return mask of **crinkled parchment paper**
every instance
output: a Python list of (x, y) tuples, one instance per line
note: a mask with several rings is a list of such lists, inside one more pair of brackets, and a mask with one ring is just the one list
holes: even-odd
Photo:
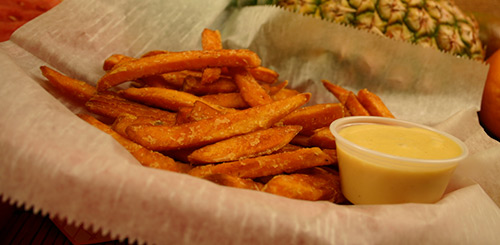
[[(485, 134), (476, 117), (487, 69), (486, 65), (404, 43), (393, 41), (365, 32), (291, 13), (272, 7), (249, 7), (238, 10), (228, 8), (229, 1), (128, 1), (65, 0), (58, 6), (19, 29), (9, 41), (0, 44), (0, 193), (4, 200), (64, 219), (71, 223), (100, 231), (114, 238), (128, 238), (152, 244), (374, 244), (494, 244), (500, 240), (500, 185), (497, 177), (500, 173), (500, 145)], [(288, 79), (291, 87), (314, 93), (312, 104), (336, 100), (320, 86), (320, 79), (327, 79), (354, 90), (366, 87), (380, 95), (398, 118), (433, 125), (462, 139), (470, 147), (471, 157), (458, 168), (444, 198), (436, 204), (368, 205), (353, 206), (295, 200), (253, 191), (224, 187), (194, 177), (143, 167), (122, 147), (109, 136), (92, 127), (73, 114), (83, 111), (49, 86), (39, 72), (39, 65), (48, 65), (68, 75), (94, 84), (103, 73), (102, 60), (115, 53), (137, 56), (151, 49), (179, 50), (200, 49), (201, 32), (205, 27), (221, 30), (226, 48), (248, 48), (260, 54), (264, 65), (279, 71), (281, 80)]]

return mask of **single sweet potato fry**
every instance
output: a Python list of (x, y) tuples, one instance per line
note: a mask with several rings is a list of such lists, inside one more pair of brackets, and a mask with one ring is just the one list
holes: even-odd
[[(212, 30), (205, 28), (202, 33), (202, 48), (205, 50), (216, 50), (221, 49), (223, 48), (221, 38), (220, 32), (217, 30)], [(203, 69), (203, 74), (201, 79), (201, 83), (204, 84), (208, 84), (218, 80), (221, 74), (221, 68), (207, 68)]]
[(137, 103), (127, 100), (115, 94), (115, 93), (108, 92), (106, 93), (98, 93), (91, 98), (85, 105), (88, 110), (93, 113), (114, 119), (123, 114), (129, 114), (137, 116), (144, 116), (151, 117), (155, 118), (164, 122), (168, 125), (175, 122), (176, 114), (171, 112), (166, 111), (150, 107)]
[(202, 31), (202, 36), (201, 40), (202, 44), (202, 48), (205, 50), (216, 50), (221, 49), (224, 47), (222, 45), (220, 32), (217, 30), (213, 30), (206, 28)]
[(192, 122), (190, 117), (189, 119), (189, 116), (193, 108), (194, 107), (189, 106), (185, 107), (180, 107), (176, 114), (176, 121), (175, 125), (178, 125), (191, 122)]
[(156, 150), (171, 150), (201, 146), (219, 141), (231, 137), (248, 133), (253, 131), (270, 127), (291, 112), (306, 103), (310, 98), (311, 94), (305, 93), (287, 99), (260, 106), (221, 115), (217, 117), (190, 123), (170, 127), (160, 126), (146, 126), (142, 125), (127, 127), (127, 134), (135, 141), (149, 149)]
[(249, 105), (244, 101), (239, 92), (235, 92), (231, 93), (208, 94), (200, 97), (205, 101), (212, 103), (210, 104), (215, 104), (223, 107), (230, 108), (240, 109), (244, 109), (249, 107)]
[(144, 166), (178, 172), (185, 173), (191, 169), (191, 165), (180, 163), (175, 161), (171, 158), (161, 154), (161, 153), (148, 150), (143, 147), (142, 146), (131, 141), (112, 130), (111, 127), (99, 121), (95, 118), (89, 115), (79, 114), (78, 116), (92, 125), (110, 135), (129, 151), (140, 163)]
[(369, 91), (365, 88), (366, 89), (359, 90), (358, 93), (357, 97), (359, 101), (363, 106), (369, 113), (370, 115), (375, 116), (387, 117), (394, 118), (394, 116), (386, 106), (383, 102), (380, 97), (373, 93)]
[[(129, 137), (126, 134), (126, 128), (131, 125), (145, 124), (152, 125), (165, 125), (166, 123), (156, 118), (145, 116), (137, 116), (129, 114), (124, 114), (122, 115), (121, 115), (116, 118), (111, 126), (112, 129), (119, 134), (127, 138)], [(172, 126), (172, 122), (168, 122), (171, 124)]]
[(260, 190), (263, 186), (263, 184), (252, 180), (253, 179), (246, 178), (242, 178), (230, 175), (224, 174), (214, 174), (210, 175), (207, 175), (202, 178), (218, 184), (221, 185), (231, 187), (247, 189), (256, 190)]
[(335, 138), (331, 132), (328, 126), (325, 126), (327, 127), (320, 128), (314, 131), (314, 132), (309, 138), (308, 142), (310, 146), (315, 146), (319, 147), (323, 149), (336, 149), (336, 145)]
[(260, 130), (246, 134), (229, 138), (201, 148), (194, 151), (188, 158), (189, 162), (193, 164), (202, 164), (222, 162), (234, 161), (252, 157), (271, 154), (289, 143), (291, 140), (302, 128), (301, 126), (294, 125), (292, 126), (274, 127), (272, 128)]
[(122, 63), (127, 62), (131, 60), (134, 60), (134, 58), (125, 55), (119, 54), (113, 54), (104, 61), (103, 66), (103, 70), (105, 71), (109, 71), (113, 69), (116, 66)]
[(194, 102), (200, 99), (200, 98), (194, 95), (180, 91), (170, 89), (154, 87), (136, 88), (131, 87), (123, 90), (119, 91), (119, 95), (129, 100), (137, 102), (143, 104), (173, 111), (178, 111), (180, 107), (193, 106)]
[(103, 91), (124, 82), (134, 80), (142, 77), (175, 71), (188, 70), (197, 70), (209, 67), (219, 67), (224, 66), (233, 67), (256, 67), (260, 65), (261, 61), (257, 54), (249, 50), (241, 49), (237, 50), (220, 49), (222, 50), (198, 50), (168, 53), (155, 55), (133, 60), (125, 63), (110, 71), (102, 77), (97, 84), (97, 90)]
[(151, 50), (147, 52), (140, 56), (142, 58), (154, 56), (160, 54), (166, 54), (170, 53), (170, 51), (162, 50)]
[(288, 175), (278, 175), (274, 177), (263, 186), (262, 191), (290, 198), (313, 201), (326, 200), (336, 203), (344, 203), (346, 200), (341, 191), (340, 184), (340, 178), (337, 172), (327, 170), (326, 168), (322, 168), (316, 167)]
[(258, 67), (250, 68), (249, 71), (254, 78), (259, 81), (264, 83), (271, 84), (275, 83), (278, 79), (279, 75), (276, 71), (265, 67), (259, 66)]
[(199, 100), (194, 102), (192, 109), (189, 113), (188, 116), (188, 120), (192, 122), (197, 121), (213, 118), (225, 113), (229, 112), (229, 110), (223, 110), (217, 109), (220, 107), (214, 107), (201, 100)]
[(332, 83), (327, 80), (323, 80), (321, 81), (325, 88), (329, 91), (337, 98), (340, 103), (345, 104), (350, 91), (338, 85)]
[(191, 175), (201, 177), (213, 174), (226, 174), (244, 178), (254, 178), (293, 172), (298, 170), (312, 167), (330, 165), (333, 160), (319, 148), (315, 147), (313, 148), (304, 148), (296, 151), (273, 154), (254, 158), (249, 158), (238, 161), (204, 165), (193, 168), (189, 173)]
[(174, 84), (170, 83), (164, 78), (163, 74), (159, 75), (154, 75), (141, 78), (135, 81), (143, 86), (140, 87), (157, 87), (164, 88), (173, 89), (177, 90), (182, 87), (182, 85), (183, 79), (179, 87), (177, 84), (173, 85)]
[(143, 83), (147, 87), (161, 87), (173, 89), (178, 90), (182, 90), (186, 77), (190, 76), (194, 77), (201, 78), (202, 74), (200, 71), (195, 71), (185, 70), (183, 71), (178, 71), (165, 73), (157, 75), (147, 76), (139, 79), (136, 81)]
[(238, 91), (238, 88), (234, 81), (226, 78), (221, 78), (216, 81), (209, 84), (205, 84), (201, 83), (201, 79), (191, 76), (187, 76), (184, 81), (182, 89), (185, 92), (193, 94), (199, 96), (210, 94), (225, 93), (229, 93)]
[(243, 68), (233, 68), (229, 70), (232, 74), (235, 82), (238, 87), (243, 100), (247, 102), (251, 106), (257, 106), (267, 104), (273, 102), (273, 100), (270, 96), (253, 77), (247, 69)]
[(266, 93), (270, 95), (271, 85), (269, 84), (263, 83), (259, 83), (259, 84)]
[(304, 147), (298, 145), (288, 144), (284, 146), (275, 152), (276, 153), (280, 153), (293, 151), (298, 150), (304, 148)]
[(300, 133), (309, 136), (313, 134), (316, 129), (328, 126), (335, 120), (344, 116), (344, 106), (339, 103), (326, 103), (324, 104), (318, 104), (301, 108), (291, 113), (280, 121), (283, 125), (300, 125), (304, 128)]
[(302, 134), (298, 134), (292, 139), (290, 143), (297, 146), (306, 147), (310, 147), (309, 142), (309, 140), (310, 136), (307, 136)]
[(203, 71), (201, 79), (201, 83), (204, 84), (208, 84), (212, 83), (220, 78), (221, 74), (221, 68), (204, 68)]
[(269, 90), (269, 93), (271, 96), (274, 95), (287, 86), (289, 82), (286, 80), (274, 86), (271, 86)]
[(142, 147), (137, 150), (138, 151), (131, 152), (134, 157), (144, 166), (160, 169), (172, 171), (174, 172), (185, 173), (189, 172), (192, 166), (186, 163), (178, 162), (171, 158), (158, 152), (152, 151)]
[(200, 101), (195, 101), (193, 107), (183, 107), (177, 112), (177, 116), (176, 125), (198, 121), (215, 117), (225, 113), (230, 112), (229, 110), (220, 110), (211, 106), (204, 102)]
[(168, 151), (162, 151), (161, 153), (183, 163), (189, 163), (188, 157), (193, 151), (197, 149), (198, 148), (191, 148), (189, 149), (184, 149)]
[(349, 94), (346, 101), (345, 105), (347, 109), (350, 113), (350, 115), (355, 116), (370, 116), (369, 112), (367, 111), (359, 101), (356, 96), (353, 92), (349, 91)]
[(296, 95), (300, 93), (296, 90), (292, 89), (284, 88), (273, 94), (272, 93), (271, 98), (275, 101), (285, 99)]
[[(154, 87), (147, 87), (143, 88), (128, 88), (124, 90), (119, 91), (120, 95), (127, 99), (148, 105), (173, 111), (178, 111), (182, 107), (192, 107), (196, 101), (202, 101), (203, 99), (195, 95), (181, 91), (171, 89)], [(216, 105), (212, 105), (210, 106), (221, 108), (220, 106)], [(204, 102), (208, 104), (210, 102)]]
[(41, 66), (40, 68), (43, 76), (45, 76), (52, 85), (60, 91), (71, 98), (81, 103), (87, 102), (96, 92), (96, 88), (93, 86), (83, 81), (77, 80), (64, 75), (46, 66)]
[(322, 149), (323, 151), (324, 152), (330, 156), (333, 160), (332, 167), (338, 167), (338, 164), (337, 153), (336, 149)]

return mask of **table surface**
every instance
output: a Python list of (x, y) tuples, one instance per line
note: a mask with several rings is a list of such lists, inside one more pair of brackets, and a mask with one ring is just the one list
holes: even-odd
[[(50, 244), (63, 245), (72, 245), (71, 241), (63, 234), (47, 215), (43, 215), (39, 213), (35, 214), (32, 210), (25, 210), (22, 208), (18, 208), (2, 201), (0, 204), (0, 244), (39, 244), (46, 245)], [(128, 242), (110, 241), (111, 242), (98, 243), (96, 244), (105, 245), (121, 245), (128, 244)]]

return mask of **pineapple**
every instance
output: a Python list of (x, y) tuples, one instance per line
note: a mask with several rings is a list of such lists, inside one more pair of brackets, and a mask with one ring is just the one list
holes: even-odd
[(431, 47), (459, 56), (480, 60), (484, 60), (485, 54), (485, 48), (479, 38), (479, 26), (476, 20), (471, 16), (467, 16), (456, 6), (452, 0), (273, 0), (272, 3), (294, 12), (310, 15), (342, 24), (354, 26), (361, 29), (365, 29), (396, 39), (415, 43), (427, 47)]

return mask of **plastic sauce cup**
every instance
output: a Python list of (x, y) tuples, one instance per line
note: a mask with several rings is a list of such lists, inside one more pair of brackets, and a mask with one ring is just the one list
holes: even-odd
[[(397, 119), (369, 116), (353, 116), (335, 120), (329, 127), (336, 140), (338, 161), (342, 190), (345, 197), (354, 204), (378, 204), (415, 203), (433, 203), (439, 200), (442, 196), (457, 165), (469, 155), (466, 145), (454, 136), (423, 125)], [(363, 147), (348, 140), (339, 134), (343, 129), (357, 125), (366, 125), (373, 124), (393, 126), (408, 128), (417, 128), (434, 132), (450, 140), (451, 144), (455, 144), (460, 148), (460, 152), (455, 156), (443, 159), (423, 159), (419, 157), (403, 157), (374, 150)], [(430, 142), (423, 142), (424, 145)]]

